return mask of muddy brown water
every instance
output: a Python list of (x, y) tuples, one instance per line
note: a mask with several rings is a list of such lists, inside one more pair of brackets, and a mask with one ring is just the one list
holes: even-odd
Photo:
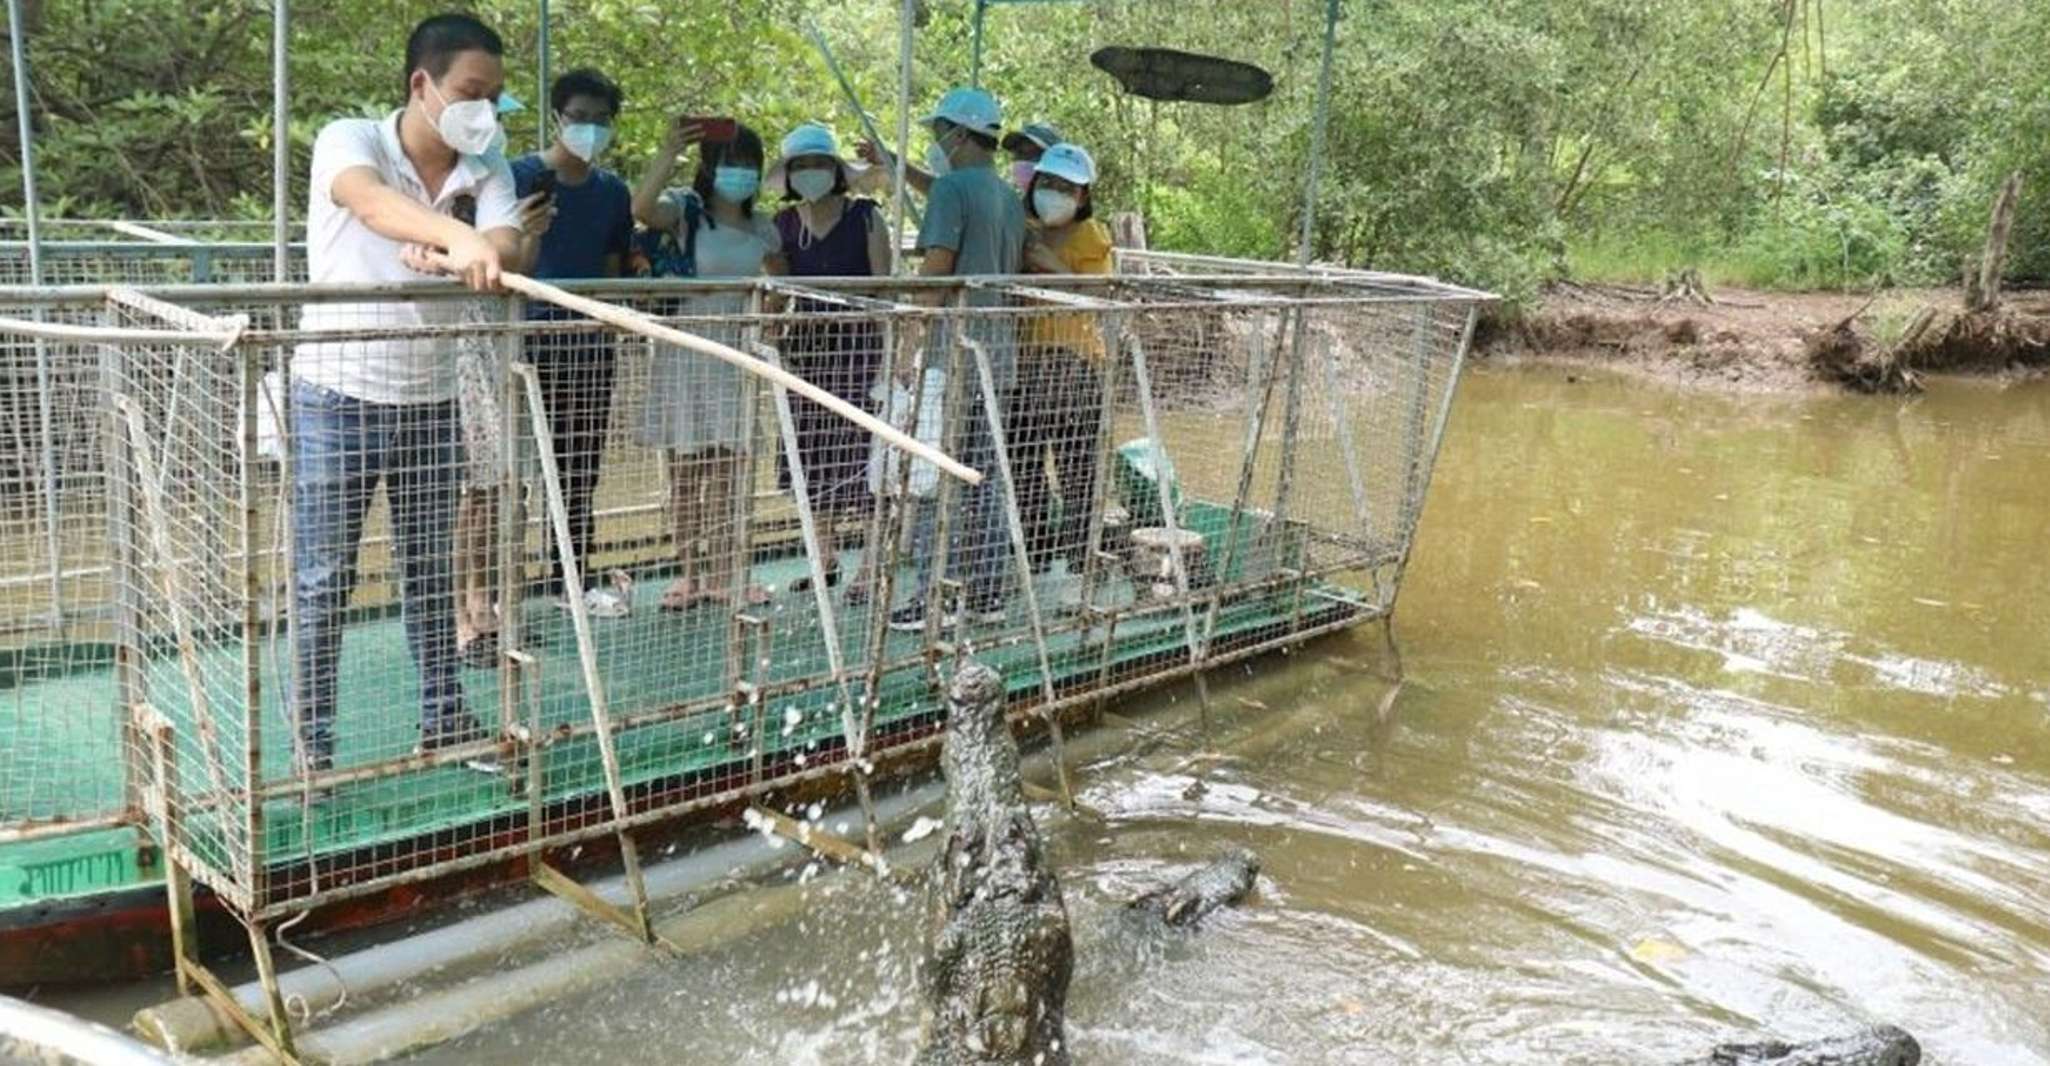
[[(1767, 1031), (1798, 1039), (1873, 1020), (1908, 1027), (1940, 1064), (2050, 1064), (2050, 386), (1941, 383), (1919, 400), (1725, 398), (1546, 370), (1478, 369), (1463, 383), (1397, 617), (1406, 681), (1381, 715), (1389, 661), (1376, 628), (1218, 675), (1207, 739), (1187, 687), (1124, 706), (1123, 734), (1079, 776), (1107, 823), (1038, 811), (1063, 879), (1078, 946), (1068, 1029), (1079, 1063), (1662, 1063), (1702, 1054), (1717, 1040)], [(428, 1063), (903, 1063), (917, 1042), (915, 900), (859, 876), (822, 874), (783, 921), (420, 1055)], [(1119, 920), (1120, 901), (1237, 843), (1255, 848), (1266, 864), (1258, 898), (1193, 936), (1147, 937)]]

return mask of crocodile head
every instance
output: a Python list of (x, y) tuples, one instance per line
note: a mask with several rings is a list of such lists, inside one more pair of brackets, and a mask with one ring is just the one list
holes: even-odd
[(958, 822), (959, 818), (992, 819), (1003, 809), (1024, 804), (1018, 752), (1001, 706), (1004, 688), (1000, 674), (985, 664), (970, 659), (955, 672), (948, 687), (949, 716), (942, 765), (949, 788), (949, 821)]

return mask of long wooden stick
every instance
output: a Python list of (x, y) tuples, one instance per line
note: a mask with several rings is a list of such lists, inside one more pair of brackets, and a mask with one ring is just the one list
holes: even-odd
[[(586, 315), (595, 320), (715, 358), (791, 390), (856, 423), (894, 448), (929, 462), (956, 479), (972, 486), (982, 483), (984, 475), (800, 377), (723, 344), (658, 323), (645, 314), (621, 306), (572, 294), (542, 281), (513, 272), (502, 272), (499, 279), (506, 289)], [(445, 264), (447, 260), (436, 256), (437, 263)]]

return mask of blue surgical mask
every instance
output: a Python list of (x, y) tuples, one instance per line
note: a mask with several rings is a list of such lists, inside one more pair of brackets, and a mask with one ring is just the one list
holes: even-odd
[(715, 195), (731, 203), (738, 204), (743, 203), (755, 196), (760, 186), (760, 174), (757, 168), (734, 166), (720, 166), (715, 169), (713, 187)]

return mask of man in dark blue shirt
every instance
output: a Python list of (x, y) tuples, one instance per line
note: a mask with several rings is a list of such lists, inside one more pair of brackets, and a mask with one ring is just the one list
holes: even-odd
[[(632, 237), (631, 190), (617, 174), (595, 165), (610, 143), (623, 96), (617, 85), (596, 70), (582, 67), (562, 75), (552, 84), (550, 102), (557, 120), (558, 139), (544, 151), (513, 159), (511, 166), (520, 197), (543, 188), (544, 173), (553, 173), (555, 216), (538, 249), (530, 273), (544, 279), (621, 277)], [(573, 554), (583, 569), (586, 590), (597, 589), (588, 571), (593, 526), (592, 503), (610, 417), (616, 362), (610, 336), (595, 332), (545, 334), (528, 339), (526, 356), (539, 373), (570, 526)], [(538, 301), (528, 311), (534, 319), (566, 319), (578, 316)], [(558, 552), (553, 585), (558, 594), (564, 591), (562, 567)]]

